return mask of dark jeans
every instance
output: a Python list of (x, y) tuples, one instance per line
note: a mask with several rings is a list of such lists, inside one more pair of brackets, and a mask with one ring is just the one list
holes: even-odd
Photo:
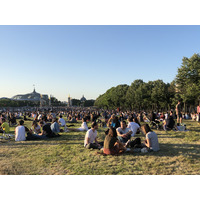
[(136, 138), (136, 139), (130, 142), (130, 147), (133, 148), (142, 148), (143, 147), (141, 143), (141, 139), (140, 138)]
[[(87, 149), (99, 149), (99, 146), (98, 145), (94, 143), (91, 143), (85, 146)], [(101, 147), (102, 148), (104, 144), (104, 143), (105, 142), (101, 142), (99, 143)]]
[(47, 139), (47, 136), (45, 135), (39, 136), (41, 135), (32, 134), (28, 133), (26, 139), (27, 140), (29, 141), (34, 140), (43, 140)]
[(131, 137), (131, 136), (124, 138), (119, 136), (117, 137), (119, 141), (123, 143), (127, 143), (129, 139), (130, 141)]

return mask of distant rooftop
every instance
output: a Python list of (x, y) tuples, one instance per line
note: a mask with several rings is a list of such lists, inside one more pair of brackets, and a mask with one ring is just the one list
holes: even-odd
[[(32, 93), (24, 94), (17, 95), (12, 97), (11, 99), (15, 100), (19, 100), (23, 101), (21, 100), (28, 101), (40, 101), (41, 95), (41, 94), (36, 92), (35, 87)], [(48, 100), (48, 95), (43, 95), (42, 93), (42, 99), (47, 100)]]

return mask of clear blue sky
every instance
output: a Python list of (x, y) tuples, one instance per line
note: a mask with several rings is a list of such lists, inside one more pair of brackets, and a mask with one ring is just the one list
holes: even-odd
[(51, 94), (61, 100), (66, 100), (69, 94), (74, 98), (80, 98), (84, 94), (87, 99), (94, 99), (111, 87), (121, 84), (126, 84), (130, 85), (135, 79), (142, 79), (145, 81), (161, 79), (166, 82), (171, 82), (175, 77), (178, 67), (180, 67), (184, 56), (190, 57), (195, 53), (200, 53), (200, 26), (0, 26), (0, 70), (1, 76), (0, 97), (11, 97), (17, 94), (24, 94), (32, 91), (35, 83), (37, 92), (50, 95)]

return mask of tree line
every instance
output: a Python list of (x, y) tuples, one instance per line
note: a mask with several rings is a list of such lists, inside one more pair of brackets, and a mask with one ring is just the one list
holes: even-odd
[(166, 111), (171, 109), (175, 109), (178, 100), (182, 100), (183, 105), (183, 110), (186, 112), (190, 111), (190, 112), (194, 111), (197, 104), (199, 104), (200, 98), (200, 54), (195, 54), (190, 58), (184, 57), (182, 60), (182, 64), (180, 68), (178, 68), (178, 72), (174, 80), (170, 83), (166, 83), (162, 80), (158, 80), (146, 82), (140, 79), (133, 81), (130, 86), (125, 84), (116, 86), (111, 88), (97, 98), (94, 105), (101, 108), (112, 109), (116, 109), (116, 108), (140, 111), (143, 110), (147, 110)]
[(72, 105), (75, 106), (77, 106), (90, 107), (94, 106), (94, 104), (95, 100), (86, 100), (85, 102), (81, 102), (81, 100), (77, 99), (72, 99)]
[[(38, 107), (40, 106), (40, 101), (34, 101), (20, 100), (16, 100), (5, 98), (7, 99), (0, 99), (0, 106), (1, 108), (10, 107)], [(51, 106), (64, 106), (67, 105), (63, 103), (54, 97), (51, 97)], [(47, 102), (43, 105), (46, 106), (50, 105), (49, 104), (49, 102)]]

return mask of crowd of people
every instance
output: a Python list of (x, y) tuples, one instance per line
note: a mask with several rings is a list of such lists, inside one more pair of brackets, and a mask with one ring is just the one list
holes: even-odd
[[(0, 133), (9, 134), (11, 126), (17, 126), (15, 129), (15, 141), (36, 140), (42, 140), (55, 137), (60, 137), (63, 132), (86, 132), (84, 143), (84, 147), (88, 149), (102, 149), (104, 154), (109, 154), (113, 155), (125, 152), (130, 150), (130, 148), (136, 151), (142, 151), (146, 152), (153, 151), (159, 151), (159, 144), (157, 134), (152, 129), (154, 128), (167, 131), (173, 130), (176, 131), (184, 131), (188, 128), (182, 123), (182, 119), (190, 119), (199, 121), (200, 109), (200, 104), (197, 108), (197, 112), (195, 114), (195, 118), (193, 113), (182, 113), (181, 101), (179, 101), (174, 112), (173, 110), (166, 112), (137, 112), (114, 110), (108, 110), (92, 108), (71, 108), (63, 110), (59, 109), (27, 112), (10, 112), (8, 111), (0, 113)], [(100, 142), (97, 141), (97, 131), (100, 126), (106, 128), (105, 135), (105, 140)], [(140, 133), (144, 134), (146, 138), (143, 143), (140, 138), (136, 136)], [(74, 124), (81, 120), (82, 122), (81, 127), (77, 128), (73, 128)], [(25, 121), (31, 121), (32, 125), (31, 128), (24, 126)], [(88, 122), (91, 122), (91, 129), (88, 125)], [(64, 115), (67, 120), (66, 121), (63, 117)], [(178, 122), (174, 122), (176, 118)], [(18, 120), (18, 126), (17, 123), (17, 118)]]

